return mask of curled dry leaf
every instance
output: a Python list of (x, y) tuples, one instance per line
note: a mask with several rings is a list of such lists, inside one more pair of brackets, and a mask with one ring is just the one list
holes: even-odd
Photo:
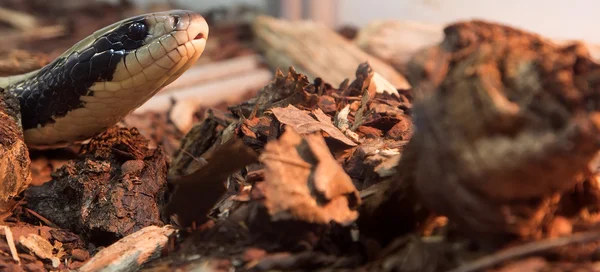
[(350, 178), (332, 156), (322, 136), (317, 134), (312, 134), (301, 136), (294, 129), (287, 129), (278, 141), (269, 142), (259, 159), (265, 166), (265, 183), (262, 189), (265, 197), (264, 203), (273, 220), (281, 220), (294, 219), (317, 224), (328, 224), (331, 220), (344, 225), (352, 223), (358, 216), (356, 209), (360, 203), (359, 195)]
[(323, 112), (319, 110), (316, 114), (318, 120), (312, 117), (305, 112), (291, 105), (290, 105), (285, 108), (275, 108), (271, 109), (276, 118), (282, 123), (292, 127), (300, 134), (307, 134), (322, 131), (327, 133), (331, 137), (351, 146), (355, 146), (356, 144), (342, 133), (338, 128), (334, 126), (329, 117), (325, 116)]

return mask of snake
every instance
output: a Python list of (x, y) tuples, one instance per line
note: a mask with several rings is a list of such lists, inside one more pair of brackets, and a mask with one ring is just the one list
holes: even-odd
[(94, 32), (74, 45), (48, 64), (35, 71), (0, 78), (0, 87), (10, 95), (16, 97), (20, 105), (21, 123), (24, 140), (29, 148), (58, 148), (85, 141), (116, 125), (127, 115), (142, 105), (163, 88), (178, 78), (196, 62), (204, 50), (210, 29), (205, 19), (200, 15), (188, 10), (172, 10), (134, 16), (114, 23)]

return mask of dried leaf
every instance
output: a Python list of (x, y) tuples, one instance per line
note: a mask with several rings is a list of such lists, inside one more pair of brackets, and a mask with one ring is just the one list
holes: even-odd
[(350, 178), (332, 156), (321, 135), (315, 134), (301, 136), (292, 129), (287, 129), (278, 141), (271, 142), (266, 145), (264, 153), (260, 156), (260, 160), (265, 166), (265, 181), (262, 189), (265, 197), (264, 204), (273, 220), (283, 220), (294, 219), (312, 223), (324, 224), (335, 221), (341, 224), (350, 224), (359, 216), (355, 209), (360, 202), (360, 198)]
[(357, 144), (348, 138), (336, 127), (330, 122), (324, 123), (316, 120), (305, 112), (291, 105), (287, 107), (285, 108), (275, 108), (271, 109), (276, 118), (282, 123), (294, 128), (299, 133), (304, 134), (308, 134), (320, 131), (326, 132), (328, 134), (332, 137), (348, 145), (353, 146)]

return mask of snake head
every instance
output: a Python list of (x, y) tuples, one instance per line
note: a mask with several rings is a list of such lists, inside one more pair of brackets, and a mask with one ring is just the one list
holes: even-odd
[(136, 16), (114, 23), (95, 32), (72, 47), (46, 67), (22, 77), (8, 88), (19, 97), (21, 104), (22, 122), (26, 141), (30, 147), (37, 146), (56, 146), (85, 140), (118, 123), (121, 119), (144, 103), (161, 89), (175, 80), (197, 61), (204, 50), (208, 36), (209, 28), (205, 19), (194, 12), (182, 10), (174, 10)]
[[(135, 17), (124, 21), (108, 37), (112, 35), (119, 36), (126, 49), (124, 61), (118, 64), (111, 80), (119, 82), (130, 79), (135, 87), (145, 84), (149, 84), (153, 79), (157, 84), (153, 85), (159, 89), (170, 83), (177, 78), (195, 62), (204, 50), (209, 31), (208, 25), (203, 17), (193, 12), (182, 10), (175, 10), (166, 12), (154, 13)], [(131, 48), (127, 48), (127, 44), (132, 44)], [(129, 87), (128, 81), (125, 87)]]

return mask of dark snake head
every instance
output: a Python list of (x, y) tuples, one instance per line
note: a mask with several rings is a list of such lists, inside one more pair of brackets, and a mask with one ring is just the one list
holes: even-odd
[(208, 25), (203, 17), (190, 11), (176, 10), (138, 16), (126, 19), (99, 30), (75, 45), (46, 67), (21, 77), (18, 77), (6, 88), (15, 92), (21, 101), (22, 122), (27, 144), (31, 147), (55, 147), (87, 139), (118, 123), (123, 117), (140, 106), (161, 89), (175, 80), (189, 68), (200, 56), (204, 50), (208, 33)]

